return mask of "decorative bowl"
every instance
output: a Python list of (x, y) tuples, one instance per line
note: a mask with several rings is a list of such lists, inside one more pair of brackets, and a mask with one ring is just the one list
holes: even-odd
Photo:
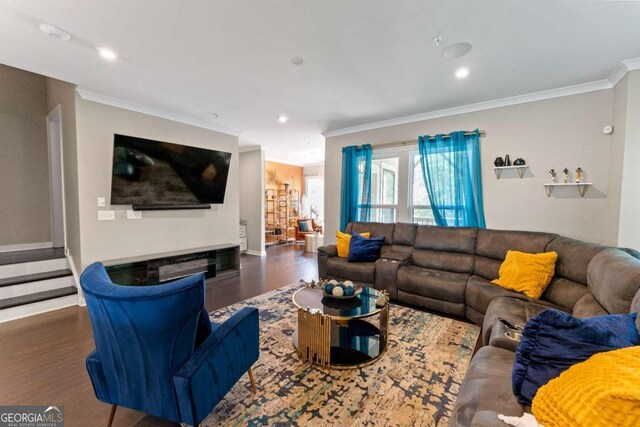
[(347, 287), (344, 282), (338, 282), (335, 284), (330, 282), (326, 282), (321, 287), (323, 291), (323, 295), (326, 297), (338, 300), (343, 300), (352, 299), (358, 296), (362, 291), (362, 287), (360, 286), (351, 285), (354, 291), (353, 295), (334, 295), (326, 290), (330, 285), (332, 289), (338, 286), (342, 287), (343, 289)]

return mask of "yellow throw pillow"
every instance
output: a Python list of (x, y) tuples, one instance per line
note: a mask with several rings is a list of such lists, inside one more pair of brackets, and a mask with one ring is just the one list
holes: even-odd
[(499, 272), (499, 278), (491, 282), (504, 288), (523, 293), (531, 298), (538, 299), (549, 284), (554, 275), (556, 261), (558, 256), (556, 252), (551, 252), (535, 254), (509, 250), (504, 261), (501, 266)]
[(549, 427), (587, 427), (640, 426), (640, 352), (640, 345), (597, 354), (584, 361), (573, 366), (539, 389), (532, 403), (532, 411), (539, 424)]
[[(338, 256), (345, 258), (349, 255), (349, 244), (351, 239), (351, 235), (337, 231), (336, 230), (337, 245), (336, 243), (337, 248)], [(361, 236), (368, 238), (370, 237), (370, 232), (366, 232), (364, 233), (360, 233)]]

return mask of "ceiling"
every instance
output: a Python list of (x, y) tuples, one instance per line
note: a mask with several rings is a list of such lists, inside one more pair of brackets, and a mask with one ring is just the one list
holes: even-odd
[[(0, 62), (78, 84), (80, 89), (196, 120), (240, 135), (241, 146), (263, 145), (268, 158), (293, 164), (314, 163), (323, 159), (323, 132), (395, 118), (605, 79), (622, 60), (640, 56), (640, 2), (629, 1), (405, 0), (230, 0), (208, 1), (186, 0), (56, 0), (0, 0)], [(439, 53), (445, 46), (462, 40), (473, 44), (472, 52), (460, 59), (443, 59)], [(73, 35), (68, 43), (50, 39), (37, 29), (41, 21), (57, 26)], [(119, 54), (119, 59), (108, 63), (96, 53), (96, 46), (109, 46)], [(452, 73), (461, 65), (470, 67), (470, 77), (460, 81)], [(443, 36), (442, 44), (435, 48), (431, 39), (438, 34)], [(291, 63), (291, 57), (304, 57), (304, 65), (296, 66)], [(284, 125), (275, 119), (282, 113), (290, 119)]]

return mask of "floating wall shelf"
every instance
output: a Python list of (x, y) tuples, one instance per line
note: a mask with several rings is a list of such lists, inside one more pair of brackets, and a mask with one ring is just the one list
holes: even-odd
[(594, 184), (590, 182), (580, 183), (550, 183), (544, 184), (546, 192), (548, 197), (550, 197), (555, 187), (576, 187), (582, 198), (590, 186)]
[(513, 170), (513, 169), (517, 170), (519, 177), (522, 179), (526, 170), (529, 166), (527, 165), (523, 165), (519, 166), (506, 166), (494, 167), (494, 171), (497, 179), (500, 179), (501, 175), (504, 170)]

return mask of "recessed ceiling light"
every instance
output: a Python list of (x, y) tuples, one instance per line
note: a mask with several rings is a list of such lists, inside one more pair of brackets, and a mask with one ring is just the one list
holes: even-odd
[(304, 63), (304, 59), (300, 57), (294, 57), (292, 58), (291, 59), (291, 63), (294, 65), (298, 66), (303, 64)]
[(101, 56), (106, 59), (110, 61), (112, 61), (118, 58), (118, 55), (112, 50), (108, 48), (104, 47), (99, 47), (97, 49)]
[(282, 123), (284, 123), (288, 121), (288, 118), (286, 116), (282, 115), (281, 115), (277, 117), (277, 120)]
[(469, 69), (465, 67), (462, 67), (455, 71), (455, 77), (459, 79), (463, 79), (467, 77), (469, 74)]
[(464, 42), (459, 42), (461, 43), (456, 43), (449, 46), (444, 49), (441, 53), (442, 57), (448, 59), (458, 58), (463, 56), (470, 52), (472, 48), (471, 44)]
[(213, 118), (218, 118), (219, 116), (218, 114), (214, 113), (210, 113), (210, 117)]
[(71, 35), (65, 31), (59, 28), (49, 24), (41, 23), (39, 26), (40, 30), (51, 38), (57, 40), (66, 41), (71, 39)]

